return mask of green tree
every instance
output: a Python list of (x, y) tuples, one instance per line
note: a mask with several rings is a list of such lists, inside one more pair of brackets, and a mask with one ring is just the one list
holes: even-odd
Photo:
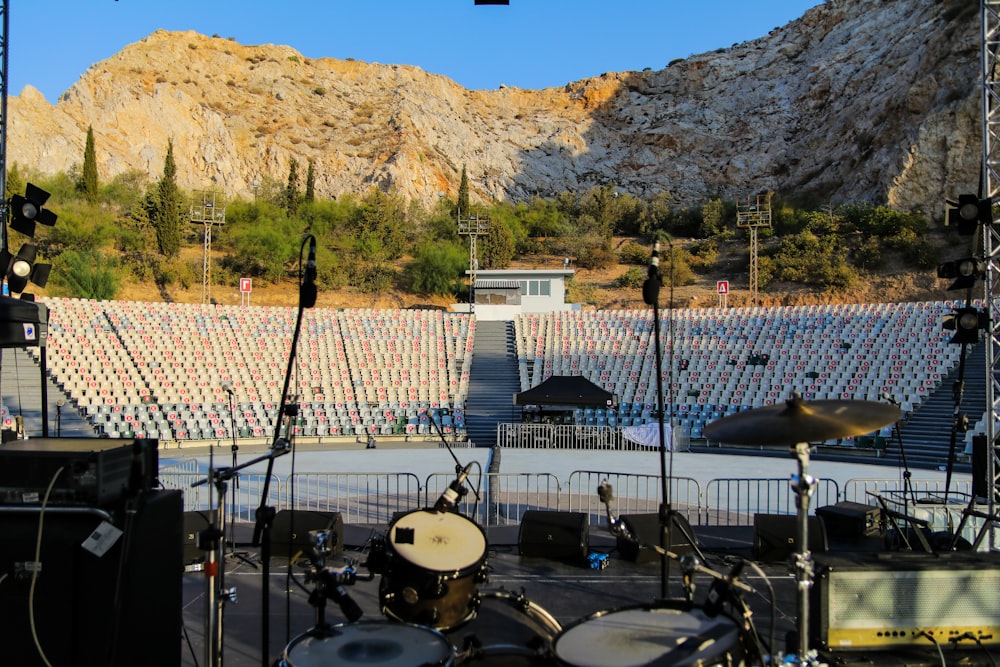
[(315, 200), (315, 170), (314, 161), (310, 159), (308, 162), (305, 187), (305, 193), (303, 201), (307, 203), (313, 203)]
[(299, 186), (298, 163), (297, 159), (291, 157), (289, 172), (285, 190), (284, 203), (284, 207), (289, 216), (294, 216), (298, 213), (299, 195)]
[(509, 266), (515, 254), (515, 237), (505, 222), (497, 217), (491, 217), (489, 233), (478, 242), (477, 252), (479, 256), (480, 266), (487, 269), (501, 269)]
[(93, 205), (98, 203), (99, 187), (94, 136), (92, 126), (89, 126), (87, 131), (80, 188), (88, 202)]
[(160, 253), (165, 257), (169, 259), (175, 258), (179, 253), (181, 241), (181, 194), (176, 183), (176, 166), (173, 153), (172, 140), (168, 140), (168, 145), (161, 178), (157, 184), (155, 193), (150, 202), (150, 219), (156, 231), (157, 242)]
[(53, 282), (70, 297), (88, 299), (107, 300), (114, 299), (120, 286), (121, 278), (116, 259), (101, 256), (92, 249), (70, 249), (60, 255), (59, 271), (53, 273)]
[(15, 161), (8, 170), (5, 183), (5, 188), (4, 199), (9, 201), (10, 197), (14, 194), (24, 194), (26, 183), (26, 178), (22, 175), (18, 165)]
[(458, 216), (461, 220), (463, 213), (466, 219), (470, 213), (469, 184), (465, 165), (463, 165), (461, 175), (457, 200)]
[(426, 241), (420, 244), (415, 251), (413, 260), (406, 267), (405, 275), (409, 290), (415, 293), (441, 295), (457, 294), (462, 273), (467, 266), (468, 257), (464, 249), (458, 244)]
[(716, 198), (707, 202), (702, 206), (701, 213), (702, 218), (701, 231), (702, 238), (710, 238), (724, 230), (724, 205), (721, 199)]

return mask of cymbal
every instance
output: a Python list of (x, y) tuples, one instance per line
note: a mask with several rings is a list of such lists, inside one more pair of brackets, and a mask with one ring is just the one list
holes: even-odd
[(803, 442), (818, 442), (866, 434), (900, 420), (901, 408), (892, 404), (870, 401), (824, 400), (804, 402), (798, 394), (783, 403), (754, 409), (721, 418), (705, 426), (702, 433), (707, 439), (734, 444), (765, 445), (791, 445)]

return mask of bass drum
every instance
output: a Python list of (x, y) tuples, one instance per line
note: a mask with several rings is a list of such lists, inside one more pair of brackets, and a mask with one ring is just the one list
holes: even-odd
[(384, 620), (374, 621), (365, 621), (312, 630), (293, 640), (286, 648), (277, 664), (281, 667), (326, 667), (333, 665), (344, 667), (377, 665), (383, 667), (450, 667), (454, 664), (455, 650), (444, 635), (430, 628)]
[(599, 612), (575, 622), (560, 633), (553, 645), (553, 652), (559, 664), (574, 667), (733, 667), (746, 665), (739, 626), (726, 615), (709, 617), (699, 608), (681, 603), (677, 605), (637, 606)]
[(459, 514), (429, 510), (415, 510), (399, 516), (390, 526), (385, 543), (386, 555), (385, 570), (380, 583), (380, 606), (383, 613), (391, 619), (428, 626), (441, 630), (452, 628), (472, 618), (475, 612), (474, 602), (479, 583), (485, 582), (487, 542), (484, 531), (474, 522)]
[(477, 599), (475, 619), (447, 633), (457, 649), (457, 665), (529, 667), (556, 665), (551, 656), (551, 643), (562, 628), (555, 618), (544, 609), (528, 600), (524, 595), (499, 591), (480, 594)]

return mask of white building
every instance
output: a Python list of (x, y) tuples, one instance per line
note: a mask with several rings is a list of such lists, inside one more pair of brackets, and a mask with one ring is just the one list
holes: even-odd
[[(579, 304), (566, 303), (566, 281), (575, 273), (571, 268), (557, 269), (526, 269), (478, 270), (474, 293), (476, 318), (480, 320), (509, 320), (521, 313), (547, 312), (579, 309)], [(453, 309), (457, 311), (468, 311), (469, 304), (454, 304)]]

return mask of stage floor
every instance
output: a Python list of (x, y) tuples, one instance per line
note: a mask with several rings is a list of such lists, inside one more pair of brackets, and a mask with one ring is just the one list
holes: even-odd
[[(585, 620), (595, 613), (653, 604), (662, 597), (663, 568), (656, 559), (640, 558), (637, 563), (620, 555), (613, 535), (590, 534), (590, 552), (608, 555), (606, 568), (594, 569), (584, 561), (571, 562), (519, 555), (517, 527), (488, 530), (485, 559), (489, 579), (475, 589), (484, 602), (476, 619), (443, 634), (459, 653), (476, 641), (487, 648), (468, 664), (560, 664), (524, 658), (534, 637), (558, 638), (557, 651), (562, 658), (584, 650), (609, 666), (641, 664), (639, 643), (627, 642), (620, 646), (599, 640), (605, 623)], [(237, 602), (223, 603), (223, 664), (233, 667), (273, 666), (286, 649), (292, 665), (418, 665), (425, 661), (338, 652), (339, 640), (305, 640), (303, 635), (315, 626), (316, 614), (308, 599), (313, 586), (304, 582), (305, 566), (296, 566), (290, 578), (286, 559), (272, 559), (268, 580), (269, 640), (264, 647), (262, 614), (264, 579), (258, 549), (242, 547), (226, 558), (225, 587), (236, 589)], [(745, 595), (757, 632), (767, 642), (774, 636), (773, 650), (795, 652), (796, 644), (786, 645), (786, 636), (797, 629), (797, 580), (790, 561), (758, 563), (762, 573), (746, 566), (738, 578), (755, 589)], [(942, 645), (943, 655), (931, 643), (922, 648), (837, 651), (821, 655), (831, 665), (937, 666), (942, 665), (994, 665), (991, 654), (1000, 653), (996, 647)], [(206, 578), (202, 572), (188, 572), (183, 579), (184, 666), (205, 665)], [(709, 568), (727, 574), (738, 559), (752, 556), (753, 528), (700, 528), (695, 532)], [(380, 610), (379, 575), (366, 582), (367, 569), (358, 564), (359, 581), (345, 590), (363, 611), (362, 624), (347, 629), (348, 639), (363, 631), (368, 638), (399, 637)], [(367, 560), (366, 544), (373, 529), (349, 525), (344, 527), (345, 561), (362, 564)], [(831, 555), (882, 551), (880, 537), (829, 544)], [(656, 620), (663, 625), (663, 641), (669, 641), (678, 624), (709, 624), (698, 612), (677, 614), (674, 620)], [(683, 599), (681, 565), (672, 560), (669, 569), (668, 599)], [(694, 601), (700, 607), (706, 602), (712, 582), (710, 575), (696, 575)], [(725, 649), (728, 638), (721, 638), (716, 649), (706, 649), (707, 660), (741, 654), (738, 648)], [(326, 621), (333, 624), (346, 622), (338, 604), (329, 600), (325, 608)], [(239, 525), (235, 541), (250, 540), (249, 527)], [(724, 620), (722, 630), (735, 629), (735, 624)], [(518, 647), (509, 651), (495, 647), (509, 644)], [(568, 634), (567, 627), (576, 625), (582, 628)], [(330, 560), (330, 566), (342, 565), (344, 560)], [(662, 664), (688, 664), (671, 660)], [(775, 593), (771, 601), (768, 583)], [(387, 624), (372, 628), (371, 622)]]

